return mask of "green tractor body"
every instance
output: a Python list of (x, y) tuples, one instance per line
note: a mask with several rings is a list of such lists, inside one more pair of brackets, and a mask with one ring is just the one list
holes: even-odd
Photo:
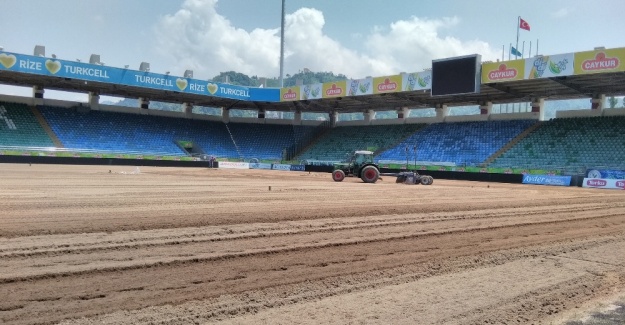
[(343, 181), (345, 177), (357, 177), (362, 179), (366, 183), (375, 183), (379, 178), (380, 174), (378, 166), (373, 160), (373, 152), (369, 151), (360, 150), (354, 152), (354, 154), (345, 162), (335, 164), (332, 174), (333, 180), (338, 182)]

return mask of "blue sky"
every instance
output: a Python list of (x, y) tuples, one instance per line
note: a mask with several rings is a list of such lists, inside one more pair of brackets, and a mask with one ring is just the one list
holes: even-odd
[[(294, 73), (304, 68), (345, 74), (353, 78), (418, 71), (430, 67), (430, 60), (475, 53), (481, 54), (484, 60), (500, 58), (504, 44), (507, 58), (508, 45), (515, 42), (517, 16), (523, 17), (531, 25), (531, 32), (521, 31), (521, 41), (525, 40), (525, 55), (532, 40), (534, 54), (537, 38), (541, 55), (591, 50), (596, 46), (625, 47), (625, 0), (584, 1), (580, 0), (527, 0), (523, 1), (493, 0), (393, 0), (383, 1), (361, 0), (286, 0), (287, 20), (285, 73)], [(233, 70), (252, 75), (278, 77), (279, 39), (281, 0), (56, 0), (4, 0), (0, 20), (6, 31), (0, 38), (0, 45), (7, 51), (30, 54), (36, 44), (45, 45), (49, 57), (53, 52), (58, 58), (87, 60), (90, 54), (98, 53), (107, 65), (120, 67), (127, 64), (136, 69), (141, 61), (149, 61), (153, 72), (169, 71), (180, 76), (185, 69), (194, 69), (196, 78), (208, 79), (223, 71)], [(30, 90), (19, 91), (1, 86), (1, 92), (30, 94)]]

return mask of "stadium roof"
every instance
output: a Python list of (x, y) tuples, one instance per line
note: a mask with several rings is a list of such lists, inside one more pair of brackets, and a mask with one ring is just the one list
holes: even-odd
[(212, 97), (178, 92), (110, 84), (49, 76), (34, 75), (8, 71), (0, 71), (0, 83), (21, 86), (40, 86), (46, 89), (79, 92), (93, 92), (105, 95), (134, 98), (144, 97), (154, 101), (175, 102), (189, 102), (202, 106), (263, 110), (268, 111), (292, 111), (297, 110), (315, 112), (361, 112), (365, 110), (389, 110), (403, 107), (420, 108), (434, 107), (438, 104), (445, 104), (449, 106), (474, 105), (484, 102), (505, 103), (528, 101), (532, 98), (563, 99), (588, 98), (598, 94), (615, 95), (625, 95), (625, 72), (619, 72), (524, 80), (482, 84), (479, 93), (474, 94), (434, 97), (430, 96), (430, 90), (404, 92), (310, 100), (281, 102), (252, 102), (216, 97)]

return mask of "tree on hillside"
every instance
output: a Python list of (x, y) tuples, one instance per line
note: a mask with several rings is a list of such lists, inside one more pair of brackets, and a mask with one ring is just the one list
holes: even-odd
[(618, 99), (616, 97), (612, 96), (610, 98), (609, 96), (608, 102), (609, 108), (613, 109), (614, 107), (615, 109), (618, 103)]
[(242, 73), (237, 72), (233, 71), (225, 71), (227, 72), (222, 72), (218, 75), (211, 79), (215, 82), (226, 83), (227, 80), (229, 84), (236, 85), (251, 87), (257, 87), (261, 84), (256, 76), (250, 77)]
[(287, 87), (295, 86), (298, 79), (302, 80), (304, 85), (337, 81), (348, 79), (345, 75), (341, 74), (336, 75), (331, 72), (313, 72), (305, 68), (304, 70), (292, 75), (287, 75), (287, 78), (284, 79), (284, 86)]

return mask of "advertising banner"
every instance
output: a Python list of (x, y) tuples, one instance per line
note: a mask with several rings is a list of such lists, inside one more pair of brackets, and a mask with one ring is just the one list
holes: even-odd
[(375, 94), (396, 92), (401, 91), (402, 87), (402, 75), (392, 75), (394, 76), (377, 77), (373, 79), (373, 93)]
[(402, 91), (410, 91), (431, 89), (431, 80), (432, 82), (431, 69), (430, 71), (426, 71), (415, 73), (408, 73), (402, 75)]
[(305, 165), (291, 165), (291, 166), (290, 170), (293, 171), (305, 171)]
[(583, 187), (591, 188), (595, 188), (616, 189), (625, 190), (625, 180), (608, 179), (588, 178), (584, 178), (583, 183)]
[(265, 169), (270, 170), (272, 167), (273, 166), (269, 163), (250, 163), (249, 166), (250, 169)]
[(559, 186), (570, 186), (571, 180), (571, 176), (563, 176), (541, 175), (531, 175), (527, 174), (523, 176), (522, 184), (527, 184), (544, 185)]
[(322, 97), (322, 88), (323, 84), (322, 83), (318, 83), (316, 84), (308, 85), (304, 85), (300, 87), (300, 99), (302, 100), (321, 99)]
[(300, 96), (300, 87), (298, 86), (292, 86), (294, 87), (282, 88), (280, 90), (280, 101), (292, 101), (299, 100)]
[(574, 71), (574, 53), (565, 54), (546, 56), (540, 56), (528, 59), (525, 62), (525, 78), (528, 79), (547, 78), (551, 77), (568, 76), (573, 75)]
[(363, 78), (365, 79), (352, 80), (348, 80), (347, 82), (349, 86), (347, 95), (349, 96), (368, 95), (373, 94), (373, 89), (372, 85), (373, 81), (372, 78)]
[(580, 52), (575, 53), (574, 68), (575, 75), (583, 74), (587, 74), (611, 72), (620, 72), (625, 71), (625, 48), (619, 48), (615, 49), (598, 50), (594, 51)]
[(596, 169), (588, 169), (587, 172), (586, 176), (589, 178), (611, 179), (625, 179), (625, 171), (623, 170), (618, 170)]
[(482, 63), (482, 83), (490, 83), (520, 80), (524, 79), (525, 69), (525, 59), (516, 60), (503, 62)]
[(291, 165), (289, 164), (273, 164), (272, 167), (273, 170), (281, 170), (290, 171), (291, 169)]
[(347, 95), (347, 81), (335, 81), (337, 82), (333, 82), (323, 83), (322, 90), (322, 94), (323, 98), (343, 97)]
[(235, 162), (219, 161), (218, 164), (218, 168), (229, 169), (247, 169), (251, 168), (249, 163), (241, 162)]
[(210, 82), (201, 80), (147, 72), (72, 61), (26, 55), (7, 52), (0, 52), (0, 71), (4, 70), (32, 74), (113, 84), (187, 93), (243, 100), (279, 102), (279, 89), (254, 88)]

